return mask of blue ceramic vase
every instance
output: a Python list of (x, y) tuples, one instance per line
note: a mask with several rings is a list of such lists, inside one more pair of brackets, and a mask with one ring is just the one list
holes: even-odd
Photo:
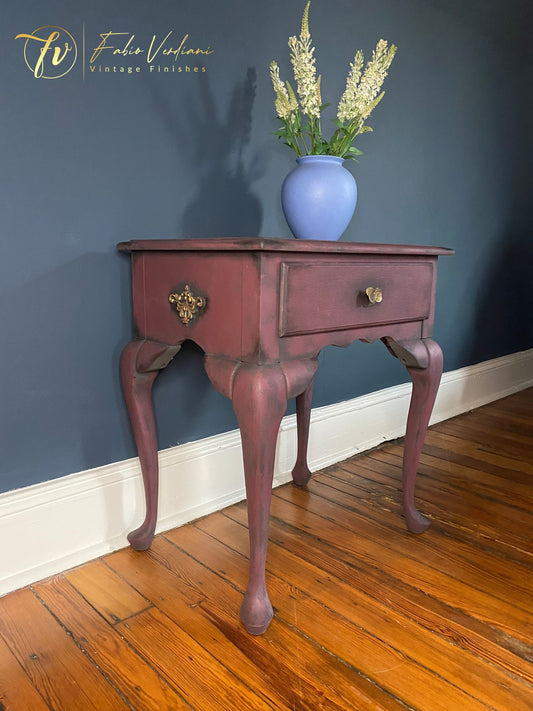
[(343, 158), (323, 155), (310, 155), (297, 158), (298, 165), (284, 180), (281, 192), (282, 208), (289, 227), (296, 238), (300, 239), (337, 241), (346, 229), (353, 215), (357, 200), (357, 185), (353, 176), (343, 165)]

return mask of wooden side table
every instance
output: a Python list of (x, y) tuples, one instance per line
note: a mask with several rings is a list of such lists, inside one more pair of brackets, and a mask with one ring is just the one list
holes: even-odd
[(442, 349), (431, 338), (434, 316), (438, 256), (454, 254), (450, 249), (417, 246), (239, 238), (233, 239), (139, 240), (118, 244), (119, 251), (132, 253), (134, 338), (123, 350), (121, 358), (121, 379), (141, 464), (146, 500), (146, 519), (127, 539), (137, 551), (150, 547), (156, 526), (158, 498), (158, 446), (150, 391), (156, 375), (172, 360), (185, 340), (191, 339), (205, 351), (205, 368), (214, 387), (232, 400), (241, 432), (248, 510), (250, 549), (249, 583), (241, 606), (241, 618), (248, 632), (259, 635), (268, 628), (273, 612), (264, 581), (275, 448), (279, 426), (289, 398), (296, 396), (298, 451), (292, 479), (301, 487), (308, 481), (307, 448), (313, 381), (319, 352), (327, 345), (347, 346), (356, 339), (371, 342), (381, 339), (391, 353), (406, 366), (413, 383), (404, 450), (403, 477), (403, 504), (408, 530), (418, 533), (426, 529), (430, 521), (414, 507), (414, 487), (421, 449), (442, 373)]

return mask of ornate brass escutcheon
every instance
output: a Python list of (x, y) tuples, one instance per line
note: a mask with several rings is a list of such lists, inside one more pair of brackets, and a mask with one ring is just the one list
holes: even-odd
[(370, 305), (374, 305), (382, 302), (383, 296), (381, 288), (377, 287), (368, 287), (365, 291), (367, 297)]
[(181, 293), (171, 293), (168, 298), (169, 302), (174, 305), (179, 317), (184, 325), (188, 326), (190, 322), (198, 316), (199, 310), (205, 307), (207, 299), (203, 297), (194, 295), (191, 291), (190, 287), (187, 283)]

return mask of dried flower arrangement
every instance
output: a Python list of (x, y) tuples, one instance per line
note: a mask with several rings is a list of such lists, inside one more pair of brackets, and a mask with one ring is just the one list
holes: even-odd
[(270, 74), (276, 96), (275, 105), (278, 117), (283, 127), (275, 133), (299, 156), (308, 155), (328, 155), (346, 158), (354, 158), (362, 153), (352, 145), (357, 135), (373, 130), (365, 122), (384, 95), (380, 90), (397, 49), (395, 45), (389, 46), (386, 40), (380, 39), (363, 71), (364, 57), (362, 51), (358, 50), (350, 67), (345, 90), (339, 102), (337, 112), (336, 128), (329, 142), (323, 138), (321, 124), (321, 113), (329, 104), (322, 104), (320, 84), (321, 76), (316, 77), (314, 50), (309, 31), (308, 17), (310, 2), (308, 2), (303, 14), (299, 39), (293, 35), (288, 41), (296, 85), (296, 93), (289, 82), (281, 81), (278, 63), (271, 61)]

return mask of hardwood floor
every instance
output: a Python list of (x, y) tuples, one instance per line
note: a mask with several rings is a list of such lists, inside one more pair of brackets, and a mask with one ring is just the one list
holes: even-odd
[(273, 495), (267, 581), (275, 612), (274, 622), (262, 638), (248, 635), (237, 620), (247, 576), (246, 506), (242, 503), (157, 537), (148, 553), (125, 549), (0, 599), (0, 709), (22, 711), (95, 709), (99, 711), (185, 709), (198, 711), (283, 709), (315, 711), (323, 710), (520, 711), (533, 709), (533, 393), (531, 389), (433, 427), (427, 436), (417, 484), (418, 507), (432, 517), (432, 527), (420, 537), (406, 532), (399, 504), (402, 445), (394, 443), (335, 465), (314, 476), (306, 490), (286, 484)]

